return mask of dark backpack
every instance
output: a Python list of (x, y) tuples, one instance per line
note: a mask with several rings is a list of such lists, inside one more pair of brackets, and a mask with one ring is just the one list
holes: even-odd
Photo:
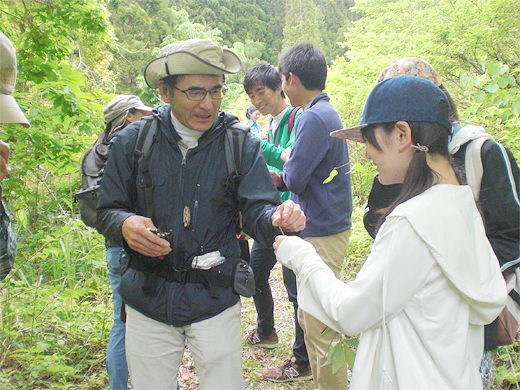
[[(76, 192), (75, 197), (78, 203), (82, 221), (88, 226), (97, 228), (97, 207), (100, 184), (108, 157), (110, 147), (106, 132), (103, 132), (91, 148), (87, 149), (84, 155), (80, 171), (82, 175), (82, 188)], [(153, 202), (147, 199), (152, 199), (153, 185), (152, 179), (149, 174), (147, 162), (147, 154), (153, 142), (153, 138), (157, 131), (159, 121), (152, 116), (141, 119), (133, 160), (138, 162), (134, 166), (134, 177), (138, 177), (136, 173), (141, 172), (144, 178), (146, 213), (150, 218), (153, 214)], [(226, 159), (229, 174), (228, 183), (235, 189), (240, 179), (240, 170), (242, 149), (244, 140), (250, 128), (237, 120), (230, 123), (227, 127), (225, 147)]]
[(79, 206), (80, 215), (83, 222), (88, 226), (93, 227), (97, 227), (97, 204), (101, 179), (103, 175), (106, 163), (109, 153), (109, 146), (108, 133), (105, 131), (98, 137), (93, 146), (85, 151), (80, 169), (82, 176), (82, 185), (75, 195), (75, 199)]

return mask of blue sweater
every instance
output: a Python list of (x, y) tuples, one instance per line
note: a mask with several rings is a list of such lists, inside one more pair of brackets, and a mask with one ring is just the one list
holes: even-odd
[(307, 217), (307, 224), (301, 235), (305, 237), (317, 237), (333, 235), (351, 229), (352, 197), (351, 179), (350, 174), (345, 175), (350, 169), (350, 163), (338, 169), (339, 174), (327, 184), (322, 184), (333, 169), (350, 162), (346, 140), (330, 137), (331, 131), (343, 128), (343, 124), (336, 110), (329, 102), (329, 96), (324, 92), (315, 97), (300, 116), (295, 126), (295, 141), (289, 160), (284, 164), (282, 178), (286, 186), (291, 192), (291, 199), (301, 206)]

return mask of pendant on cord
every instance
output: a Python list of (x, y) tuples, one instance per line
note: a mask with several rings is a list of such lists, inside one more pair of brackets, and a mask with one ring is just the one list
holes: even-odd
[(185, 206), (183, 210), (183, 225), (186, 229), (187, 228), (190, 226), (191, 219), (191, 215), (190, 208), (187, 206)]

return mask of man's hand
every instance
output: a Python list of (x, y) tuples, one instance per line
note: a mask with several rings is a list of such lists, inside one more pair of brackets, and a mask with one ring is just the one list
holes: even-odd
[(8, 174), (8, 163), (10, 152), (10, 148), (8, 144), (2, 141), (0, 141), (0, 181), (2, 181)]
[(280, 188), (284, 186), (283, 180), (282, 179), (280, 175), (276, 172), (272, 170), (269, 170), (271, 177), (276, 188)]
[(155, 227), (151, 219), (141, 216), (135, 215), (128, 218), (123, 222), (122, 229), (122, 233), (125, 240), (128, 244), (130, 248), (146, 256), (153, 257), (159, 257), (168, 254), (171, 250), (170, 245), (168, 241), (159, 237), (151, 232), (148, 228), (155, 229)]
[(283, 231), (293, 232), (297, 232), (301, 231), (305, 228), (306, 224), (306, 217), (304, 213), (301, 209), (299, 205), (290, 200), (287, 200), (280, 205), (272, 216), (272, 225), (275, 227), (282, 227)]
[(292, 147), (288, 147), (282, 151), (280, 157), (280, 158), (284, 163), (288, 161), (290, 157), (292, 151)]

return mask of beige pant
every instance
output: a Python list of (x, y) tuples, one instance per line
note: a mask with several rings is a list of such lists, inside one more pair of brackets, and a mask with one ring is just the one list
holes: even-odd
[(126, 330), (126, 352), (129, 371), (134, 390), (174, 390), (177, 386), (177, 376), (184, 353), (185, 341), (187, 343), (194, 361), (196, 370), (200, 383), (200, 389), (229, 389), (244, 390), (245, 386), (242, 374), (241, 313), (240, 302), (212, 318), (183, 327), (175, 327), (156, 321), (145, 316), (128, 306), (126, 308), (127, 315)]
[[(306, 345), (313, 377), (315, 388), (321, 390), (339, 390), (348, 388), (348, 382), (346, 366), (341, 368), (335, 373), (332, 372), (332, 364), (323, 366), (327, 359), (327, 351), (336, 334), (336, 332), (329, 328), (324, 324), (312, 316), (299, 309), (298, 314), (300, 324), (304, 332)], [(321, 237), (309, 237), (303, 238), (314, 246), (317, 252), (323, 260), (333, 271), (338, 279), (342, 265), (347, 252), (350, 230), (348, 230), (334, 235)]]

